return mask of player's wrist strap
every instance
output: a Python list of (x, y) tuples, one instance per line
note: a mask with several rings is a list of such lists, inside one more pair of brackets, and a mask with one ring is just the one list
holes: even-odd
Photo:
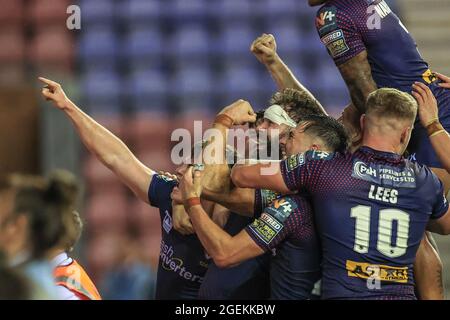
[(430, 138), (437, 135), (442, 133), (446, 133), (446, 130), (442, 129), (443, 130), (440, 130), (436, 132), (435, 132), (429, 136)]
[(437, 117), (435, 118), (434, 118), (428, 122), (425, 126), (425, 128), (426, 128), (435, 122), (439, 122), (439, 118)]
[(441, 124), (438, 120), (435, 120), (427, 126), (426, 127), (427, 133), (429, 137), (433, 136), (439, 132), (440, 133), (441, 131), (445, 131), (445, 130)]
[(233, 126), (234, 122), (234, 120), (229, 116), (225, 114), (220, 114), (216, 116), (214, 123), (216, 124), (220, 124), (228, 128), (230, 128)]
[(193, 198), (189, 198), (184, 201), (184, 206), (186, 211), (188, 212), (188, 210), (192, 207), (196, 205), (200, 205), (201, 204), (200, 199), (199, 197), (191, 197)]

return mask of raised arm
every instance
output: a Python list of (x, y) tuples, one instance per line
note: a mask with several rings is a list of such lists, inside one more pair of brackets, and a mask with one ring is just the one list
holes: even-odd
[(367, 57), (367, 51), (364, 50), (360, 53), (346, 62), (338, 66), (338, 68), (347, 86), (353, 103), (361, 113), (365, 113), (365, 106), (368, 95), (377, 89), (377, 86), (372, 77), (371, 69)]
[(269, 34), (263, 34), (252, 43), (250, 50), (256, 57), (267, 69), (276, 83), (279, 90), (282, 90), (288, 88), (292, 88), (305, 93), (320, 106), (324, 114), (327, 114), (326, 111), (320, 103), (308, 89), (303, 86), (284, 62), (279, 56), (276, 51), (277, 48), (276, 41), (273, 35)]
[(450, 137), (439, 121), (437, 101), (428, 86), (418, 82), (413, 85), (413, 90), (412, 94), (418, 102), (419, 107), (418, 111), (420, 120), (423, 127), (427, 130), (432, 146), (436, 153), (444, 168), (450, 173)]
[(88, 150), (100, 161), (107, 167), (125, 184), (135, 193), (138, 198), (148, 203), (149, 202), (147, 193), (154, 171), (147, 167), (138, 160), (121, 140), (108, 130), (102, 126), (76, 106), (65, 94), (60, 84), (44, 78), (38, 78), (47, 85), (42, 89), (42, 95), (48, 100), (52, 101), (55, 106), (66, 114), (73, 124), (81, 140)]

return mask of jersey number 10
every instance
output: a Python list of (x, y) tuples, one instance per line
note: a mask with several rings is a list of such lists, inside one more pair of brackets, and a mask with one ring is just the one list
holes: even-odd
[[(399, 257), (405, 254), (408, 246), (409, 229), (410, 219), (409, 214), (403, 211), (396, 209), (383, 209), (379, 211), (379, 217), (377, 241), (377, 250), (384, 255), (392, 258)], [(355, 219), (355, 232), (354, 251), (363, 254), (369, 251), (370, 238), (371, 228), (370, 230), (371, 216), (371, 207), (359, 205), (352, 208), (351, 211), (351, 217)], [(395, 245), (391, 245), (392, 234), (394, 222), (397, 222), (397, 230), (396, 234)]]

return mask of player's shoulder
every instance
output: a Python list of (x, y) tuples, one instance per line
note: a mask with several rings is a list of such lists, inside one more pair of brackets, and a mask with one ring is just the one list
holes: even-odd
[(278, 221), (283, 222), (289, 218), (293, 214), (300, 212), (304, 213), (306, 211), (310, 209), (310, 203), (306, 197), (298, 194), (293, 195), (287, 195), (274, 200), (269, 207), (266, 208), (266, 212), (277, 219)]
[(405, 160), (406, 166), (414, 171), (416, 178), (418, 184), (429, 184), (433, 185), (437, 187), (441, 184), (440, 180), (434, 172), (428, 166), (423, 164), (419, 164), (418, 162), (409, 160)]
[(166, 176), (158, 174), (154, 174), (150, 183), (148, 194), (148, 198), (151, 205), (159, 208), (161, 204), (170, 201), (170, 195), (173, 189), (177, 185), (177, 181), (174, 180)]

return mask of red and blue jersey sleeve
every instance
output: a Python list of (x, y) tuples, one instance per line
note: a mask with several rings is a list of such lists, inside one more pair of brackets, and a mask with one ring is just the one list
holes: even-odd
[(256, 189), (255, 192), (254, 213), (254, 217), (259, 217), (265, 208), (269, 206), (272, 202), (280, 196), (281, 195), (276, 192), (271, 190), (263, 189)]
[(359, 5), (360, 0), (353, 5), (348, 3), (348, 9), (331, 5), (326, 5), (319, 10), (316, 17), (316, 27), (321, 41), (326, 47), (329, 54), (338, 66), (348, 61), (366, 49), (359, 26), (360, 23), (365, 23), (366, 19), (366, 7)]
[(290, 196), (277, 199), (269, 206), (265, 209), (259, 218), (255, 219), (251, 225), (247, 226), (245, 230), (255, 242), (265, 251), (269, 251), (275, 248), (284, 240), (289, 237), (300, 238), (307, 238), (313, 236), (313, 230), (311, 227), (310, 219), (312, 212), (311, 206), (306, 200), (299, 196)]
[(436, 192), (435, 200), (430, 218), (433, 219), (438, 219), (442, 217), (442, 216), (446, 214), (449, 208), (449, 204), (444, 194), (444, 188), (442, 182), (433, 174), (432, 173), (434, 180), (435, 178), (435, 183), (436, 187), (434, 189)]
[(280, 162), (280, 170), (286, 185), (291, 191), (303, 192), (308, 190), (310, 185), (314, 185), (314, 181), (316, 181), (318, 177), (316, 173), (320, 172), (319, 168), (327, 161), (334, 159), (335, 153), (330, 153), (319, 151), (307, 151), (309, 152), (293, 155)]

